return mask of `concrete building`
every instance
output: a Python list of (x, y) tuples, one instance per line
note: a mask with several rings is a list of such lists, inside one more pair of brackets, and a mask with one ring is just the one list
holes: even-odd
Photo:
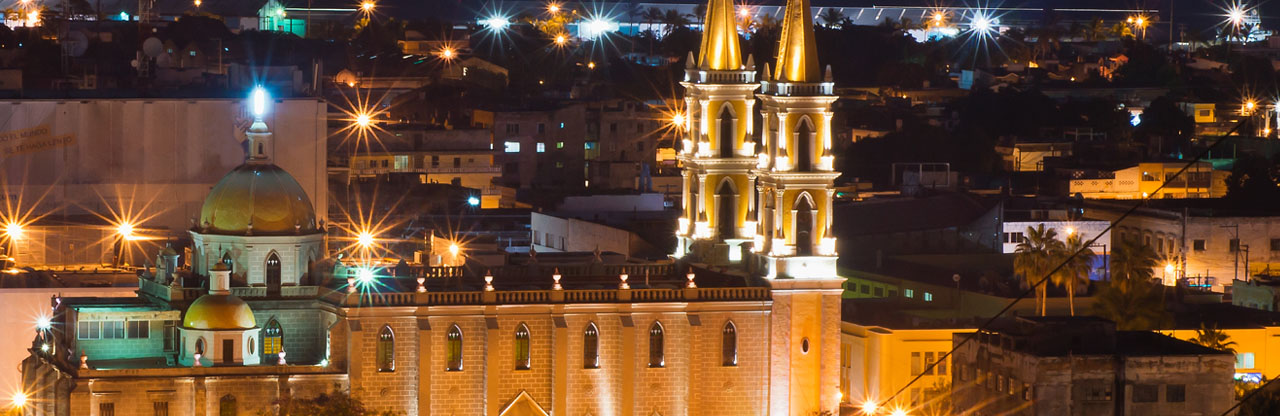
[(1070, 195), (1082, 195), (1085, 199), (1139, 199), (1148, 197), (1153, 199), (1170, 198), (1219, 198), (1226, 195), (1226, 178), (1230, 175), (1229, 171), (1215, 170), (1210, 162), (1195, 163), (1175, 179), (1175, 174), (1184, 167), (1185, 163), (1177, 163), (1142, 163), (1136, 166), (1104, 174), (1097, 178), (1081, 179), (1071, 179), (1070, 184)]
[[(335, 145), (337, 153), (330, 158), (330, 174), (345, 178), (346, 183), (356, 180), (368, 180), (388, 176), (413, 176), (420, 184), (441, 183), (475, 189), (479, 208), (511, 207), (515, 204), (514, 195), (497, 184), (502, 168), (495, 161), (490, 130), (479, 129), (430, 130), (411, 128), (391, 128), (375, 132), (367, 145), (369, 149), (356, 150), (352, 139)], [(343, 140), (331, 138), (331, 142)]]
[[(24, 100), (6, 104), (7, 117), (0, 119), (0, 181), (4, 193), (40, 207), (20, 207), (78, 215), (125, 216), (142, 219), (135, 226), (165, 228), (176, 234), (191, 227), (210, 188), (228, 171), (243, 162), (245, 134), (250, 122), (243, 100), (223, 99), (91, 99), (87, 100)], [(276, 99), (265, 119), (276, 131), (271, 147), (264, 150), (272, 155), (277, 165), (291, 172), (310, 201), (326, 201), (328, 197), (324, 163), (326, 156), (326, 103), (313, 99)]]
[(1005, 169), (1014, 172), (1038, 172), (1043, 171), (1046, 158), (1072, 156), (1074, 144), (1070, 142), (1058, 143), (1017, 143), (1011, 146), (997, 146), (996, 149), (1001, 155)]
[[(1096, 318), (1039, 317), (1014, 319), (989, 332), (952, 335), (958, 348), (954, 355), (951, 380), (953, 406), (974, 415), (1028, 415), (1221, 414), (1234, 404), (1233, 355), (1152, 332), (1116, 331), (1112, 322)], [(977, 338), (961, 345), (968, 336)]]
[[(841, 391), (849, 402), (857, 406), (869, 401), (880, 402), (896, 393), (917, 376), (923, 376), (891, 403), (889, 408), (908, 408), (924, 411), (920, 407), (936, 402), (944, 396), (950, 394), (951, 368), (948, 358), (942, 358), (951, 350), (953, 334), (972, 333), (972, 329), (903, 325), (894, 327), (869, 323), (863, 320), (847, 319), (841, 325)], [(944, 409), (943, 415), (952, 409)]]
[(598, 153), (598, 142), (589, 138), (585, 104), (571, 104), (565, 106), (539, 110), (493, 111), (493, 148), (497, 151), (496, 160), (502, 167), (502, 181), (505, 186), (521, 189), (547, 188), (560, 189), (581, 189), (587, 186), (586, 161)]

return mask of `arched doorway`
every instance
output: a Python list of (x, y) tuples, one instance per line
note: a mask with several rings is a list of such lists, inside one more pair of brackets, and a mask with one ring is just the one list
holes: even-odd
[(719, 156), (722, 158), (730, 158), (734, 156), (735, 150), (735, 146), (734, 119), (729, 106), (725, 105), (722, 109), (718, 117), (719, 121), (719, 131), (718, 135), (719, 143)]
[(798, 122), (797, 129), (796, 140), (795, 171), (805, 172), (812, 170), (813, 148), (813, 127), (807, 118), (803, 118)]
[(267, 296), (272, 297), (279, 297), (281, 289), (281, 262), (276, 252), (271, 252), (266, 261), (266, 276)]
[(795, 221), (796, 255), (801, 256), (813, 255), (813, 230), (814, 226), (813, 213), (813, 203), (807, 193), (798, 196), (794, 210)]
[(726, 178), (719, 186), (716, 192), (718, 206), (717, 209), (717, 233), (721, 239), (736, 238), (736, 202), (737, 196), (730, 180)]

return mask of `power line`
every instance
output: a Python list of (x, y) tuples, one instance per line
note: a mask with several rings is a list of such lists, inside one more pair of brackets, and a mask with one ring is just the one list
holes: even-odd
[(1003, 308), (976, 328), (973, 334), (963, 338), (961, 342), (954, 345), (952, 349), (927, 366), (923, 371), (916, 375), (907, 383), (896, 391), (886, 399), (876, 404), (877, 409), (890, 403), (926, 374), (930, 374), (939, 363), (944, 362), (960, 348), (976, 337), (977, 334), (985, 330), (999, 318), (1011, 309), (1020, 301), (1032, 293), (1041, 285), (1046, 283), (1052, 275), (1056, 273), (1069, 262), (1085, 250), (1089, 250), (1096, 240), (1113, 229), (1120, 222), (1132, 214), (1148, 200), (1164, 188), (1171, 181), (1177, 178), (1208, 155), (1210, 151), (1243, 126), (1245, 122), (1241, 122), (1222, 135), (1171, 176), (1165, 178), (1159, 187), (1140, 199), (1120, 216), (1113, 221), (1103, 230), (1082, 245), (1081, 249), (1073, 253), (1020, 294)]

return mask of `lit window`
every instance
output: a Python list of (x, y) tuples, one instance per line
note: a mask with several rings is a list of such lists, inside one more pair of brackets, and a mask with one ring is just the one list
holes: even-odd
[(584, 333), (584, 368), (591, 369), (599, 368), (599, 356), (598, 352), (599, 346), (599, 338), (597, 326), (593, 323), (589, 323)]
[(933, 295), (929, 292), (925, 292), (923, 297), (925, 302), (931, 302), (933, 299)]
[(267, 357), (278, 355), (282, 350), (282, 329), (277, 320), (271, 319), (267, 324), (263, 330), (263, 344), (262, 351)]
[(541, 153), (545, 152), (546, 148), (545, 143), (539, 141), (536, 145), (536, 152)]
[(662, 325), (656, 321), (651, 326), (650, 330), (649, 347), (649, 368), (660, 368), (665, 366), (664, 343), (664, 331)]
[(914, 294), (914, 293), (913, 289), (904, 289), (903, 294), (904, 292), (904, 297), (909, 298), (913, 298)]
[(447, 371), (461, 371), (463, 363), (462, 358), (462, 332), (456, 324), (451, 326), (447, 334)]
[(593, 142), (585, 142), (584, 145), (584, 149), (589, 150), (595, 149), (597, 143)]
[(384, 325), (380, 331), (378, 337), (377, 351), (378, 355), (379, 371), (384, 372), (395, 371), (394, 360), (394, 334), (390, 326)]
[(520, 152), (520, 143), (513, 141), (504, 142), (504, 152), (509, 153), (516, 153)]
[(736, 327), (731, 321), (726, 323), (722, 331), (722, 366), (736, 366), (738, 358), (737, 355), (737, 346)]
[(521, 323), (515, 333), (515, 366), (516, 370), (526, 370), (530, 369), (530, 334), (528, 328), (525, 324)]
[(1237, 353), (1235, 367), (1238, 369), (1251, 369), (1255, 368), (1254, 352), (1249, 352), (1247, 353)]
[(564, 148), (564, 142), (562, 141), (560, 141), (556, 143), (556, 147), (557, 149), (561, 149)]

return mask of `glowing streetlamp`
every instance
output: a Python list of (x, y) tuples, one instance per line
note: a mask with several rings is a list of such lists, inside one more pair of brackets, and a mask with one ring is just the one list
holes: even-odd
[(357, 272), (357, 278), (360, 283), (366, 285), (372, 284), (375, 279), (375, 275), (372, 269), (368, 267), (361, 267)]
[(52, 328), (52, 321), (50, 317), (44, 316), (39, 316), (36, 321), (36, 325), (37, 329), (44, 331), (44, 330), (48, 330)]
[(751, 15), (751, 10), (747, 7), (742, 7), (739, 9), (739, 13), (741, 17), (745, 18)]
[(136, 238), (134, 234), (134, 225), (129, 222), (125, 221), (117, 225), (116, 229), (116, 233), (124, 240), (133, 240)]
[(15, 222), (9, 222), (5, 227), (5, 235), (10, 239), (16, 240), (22, 238), (24, 231), (22, 225)]
[(437, 54), (441, 59), (447, 61), (451, 61), (455, 58), (457, 53), (456, 50), (451, 47), (446, 46), (439, 50)]
[(893, 410), (890, 414), (890, 416), (908, 416), (908, 412), (905, 409), (900, 408)]
[(197, 8), (201, 6), (202, 2), (201, 0), (194, 0), (194, 4)]
[(936, 26), (941, 26), (945, 23), (946, 15), (944, 11), (939, 10), (934, 12), (932, 16), (932, 23)]
[(361, 128), (368, 128), (371, 123), (371, 118), (369, 114), (365, 113), (360, 113), (356, 115), (355, 122), (356, 125)]
[(14, 393), (11, 399), (14, 408), (23, 408), (28, 400), (28, 396), (23, 392), (19, 391)]
[(372, 247), (374, 243), (374, 237), (369, 231), (363, 231), (358, 234), (357, 239), (357, 244), (363, 248), (368, 249)]
[(878, 409), (877, 405), (874, 400), (865, 401), (861, 407), (861, 411), (866, 415), (874, 415)]
[(458, 243), (455, 242), (450, 245), (448, 250), (452, 256), (457, 257), (462, 249)]
[(254, 117), (260, 119), (265, 115), (267, 108), (268, 95), (264, 87), (258, 86), (252, 90), (250, 97), (250, 110)]
[(1066, 227), (1065, 231), (1067, 236), (1072, 236), (1075, 232), (1076, 230), (1072, 227)]
[(371, 13), (377, 5), (372, 1), (363, 1), (360, 6), (362, 12), (367, 13)]
[(557, 14), (560, 10), (560, 4), (553, 2), (549, 3), (548, 2), (547, 9), (548, 13), (553, 14)]
[(589, 62), (587, 66), (589, 69), (594, 70), (596, 66), (596, 64), (592, 61), (593, 62)]
[(1251, 115), (1256, 108), (1257, 104), (1254, 100), (1247, 100), (1243, 103), (1242, 110), (1243, 115)]
[(565, 46), (568, 42), (568, 38), (565, 34), (560, 34), (555, 36), (554, 41), (555, 45), (560, 46)]
[(984, 13), (975, 13), (970, 23), (971, 29), (972, 30), (981, 34), (988, 34), (995, 30), (995, 21)]
[(672, 116), (671, 123), (673, 126), (680, 130), (684, 130), (686, 126), (685, 114), (681, 113), (677, 113)]
[(498, 31), (505, 30), (509, 26), (510, 22), (507, 17), (495, 15), (487, 18), (481, 21), (482, 24), (486, 26), (491, 30)]

